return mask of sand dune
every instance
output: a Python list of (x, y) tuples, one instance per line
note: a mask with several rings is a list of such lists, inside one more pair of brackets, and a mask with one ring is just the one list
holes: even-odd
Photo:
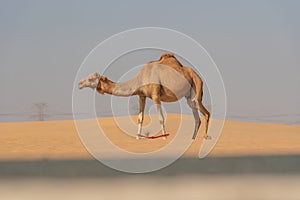
[[(201, 129), (196, 139), (185, 153), (184, 156), (168, 167), (152, 173), (137, 175), (123, 173), (109, 168), (92, 158), (80, 141), (73, 120), (67, 121), (0, 123), (0, 195), (2, 199), (85, 199), (89, 198), (112, 199), (226, 199), (299, 199), (300, 195), (298, 188), (299, 179), (300, 145), (300, 126), (294, 126), (275, 124), (266, 124), (230, 121), (226, 121), (221, 137), (207, 159), (197, 159), (199, 148), (202, 142), (203, 129)], [(102, 118), (98, 120), (110, 141), (123, 149), (133, 152), (147, 152), (154, 151), (163, 147), (172, 141), (179, 126), (179, 115), (167, 115), (167, 129), (172, 135), (166, 140), (161, 139), (149, 140), (138, 140), (119, 129), (112, 118)], [(145, 131), (153, 132), (153, 127), (148, 115), (145, 125)], [(109, 153), (109, 149), (106, 149), (109, 157), (116, 156)], [(136, 120), (136, 116), (132, 116), (132, 120)]]
[[(82, 144), (78, 136), (73, 120), (67, 121), (22, 122), (0, 123), (0, 160), (29, 159), (73, 159), (92, 158)], [(221, 137), (209, 156), (234, 156), (257, 155), (275, 155), (300, 154), (300, 126), (294, 126), (278, 124), (269, 124), (231, 121), (226, 120)], [(110, 140), (119, 147), (132, 152), (150, 152), (161, 148), (170, 142), (176, 134), (172, 134), (167, 140), (160, 139), (150, 140), (135, 140), (135, 138), (128, 135), (118, 128), (113, 118), (100, 118), (99, 122)], [(193, 142), (189, 149), (185, 152), (184, 156), (197, 157), (202, 140), (203, 129), (200, 129), (197, 139)], [(178, 127), (179, 115), (173, 114), (169, 114), (167, 118), (167, 130), (171, 133), (175, 133)], [(145, 122), (145, 127), (151, 122), (147, 116)], [(136, 116), (132, 116), (133, 120), (136, 120)]]

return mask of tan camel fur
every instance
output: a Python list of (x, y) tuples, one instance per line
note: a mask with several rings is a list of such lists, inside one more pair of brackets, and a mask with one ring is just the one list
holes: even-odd
[(143, 66), (141, 70), (137, 74), (137, 75), (128, 81), (120, 83), (116, 83), (110, 80), (106, 76), (102, 76), (98, 73), (94, 73), (83, 79), (78, 84), (78, 88), (81, 89), (87, 87), (97, 90), (100, 94), (107, 94), (119, 96), (129, 96), (138, 95), (140, 110), (138, 117), (138, 129), (137, 140), (142, 131), (142, 126), (144, 118), (144, 113), (146, 98), (151, 98), (156, 105), (159, 116), (159, 120), (161, 125), (162, 133), (166, 134), (164, 117), (162, 111), (161, 102), (174, 102), (179, 100), (184, 97), (187, 99), (187, 103), (192, 110), (195, 122), (195, 126), (193, 135), (193, 139), (195, 139), (201, 123), (198, 110), (204, 115), (206, 123), (205, 126), (205, 138), (210, 139), (211, 137), (207, 135), (210, 116), (210, 114), (202, 104), (203, 88), (203, 82), (196, 72), (192, 69), (181, 64), (172, 53), (163, 53), (159, 60), (149, 62)]

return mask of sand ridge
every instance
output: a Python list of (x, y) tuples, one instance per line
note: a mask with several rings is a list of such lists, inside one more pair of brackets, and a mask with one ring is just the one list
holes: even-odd
[[(81, 142), (76, 130), (73, 120), (64, 120), (60, 121), (24, 122), (0, 122), (0, 160), (25, 159), (73, 159), (92, 158)], [(236, 156), (259, 155), (275, 155), (300, 154), (300, 126), (295, 126), (279, 124), (268, 124), (248, 122), (241, 122), (226, 120), (224, 126), (220, 139), (209, 156)], [(138, 153), (150, 152), (162, 148), (172, 140), (174, 136), (173, 132), (176, 132), (180, 118), (178, 114), (168, 114), (166, 128), (172, 135), (166, 140), (160, 139), (150, 140), (135, 140), (135, 138), (123, 133), (117, 126), (113, 118), (102, 118), (98, 120), (102, 127), (104, 128), (108, 138), (116, 145), (126, 150)], [(196, 139), (185, 153), (184, 156), (197, 157), (202, 140), (203, 130), (202, 126)], [(146, 117), (145, 121), (145, 125), (151, 121)], [(137, 116), (132, 116), (133, 121)]]

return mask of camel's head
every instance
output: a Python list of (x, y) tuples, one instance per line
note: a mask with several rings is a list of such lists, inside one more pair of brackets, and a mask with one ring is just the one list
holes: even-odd
[(109, 80), (108, 79), (106, 76), (100, 76), (99, 81), (97, 88), (97, 91), (101, 94), (103, 94), (109, 90), (109, 85), (107, 84), (112, 82)]
[(100, 78), (101, 77), (99, 73), (94, 73), (92, 74), (91, 74), (85, 78), (83, 78), (83, 79), (79, 81), (78, 86), (79, 90), (80, 89), (87, 87), (94, 89), (97, 88)]

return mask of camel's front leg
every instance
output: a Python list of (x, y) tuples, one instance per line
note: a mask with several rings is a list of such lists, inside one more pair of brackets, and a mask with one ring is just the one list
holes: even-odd
[(139, 96), (139, 101), (140, 111), (138, 117), (138, 133), (136, 137), (136, 139), (139, 139), (139, 135), (141, 135), (142, 130), (142, 126), (144, 118), (144, 112), (146, 100), (146, 97), (143, 96)]
[(161, 104), (157, 104), (156, 107), (157, 105), (157, 112), (159, 116), (158, 115), (160, 123), (162, 131), (163, 135), (164, 134), (166, 133), (165, 128), (165, 119), (162, 111)]
[[(162, 133), (164, 135), (166, 134), (165, 125), (165, 120), (162, 110), (161, 104), (156, 104), (158, 116), (161, 127)], [(168, 137), (164, 136), (163, 139), (165, 139)]]
[[(163, 136), (164, 135), (166, 134), (165, 125), (165, 120), (162, 110), (161, 105), (160, 96), (158, 91), (160, 90), (159, 86), (156, 91), (157, 93), (152, 96), (152, 99), (154, 103), (156, 106), (159, 119), (160, 124), (161, 126)], [(163, 139), (166, 139), (166, 136), (164, 136)]]

